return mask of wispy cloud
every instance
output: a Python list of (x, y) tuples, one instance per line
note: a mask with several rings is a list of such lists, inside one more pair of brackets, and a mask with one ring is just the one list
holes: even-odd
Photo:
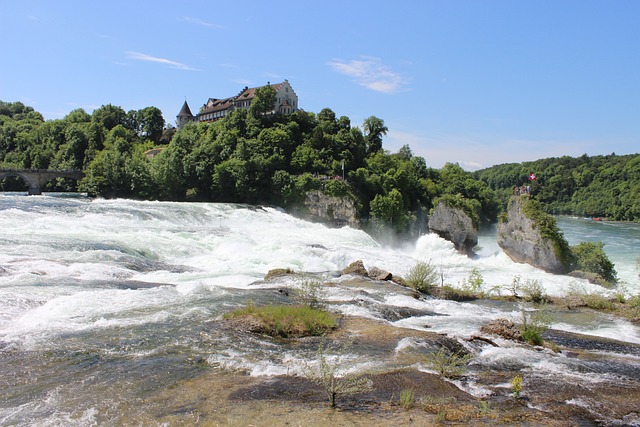
[(194, 71), (198, 71), (198, 70), (187, 65), (178, 62), (163, 58), (156, 57), (142, 53), (136, 52), (127, 52), (127, 57), (130, 59), (142, 61), (153, 62), (158, 63), (182, 70)]
[(225, 28), (221, 25), (212, 23), (196, 18), (187, 16), (183, 16), (181, 20), (185, 22), (202, 26), (214, 29), (220, 29)]
[(399, 73), (392, 70), (387, 66), (383, 64), (381, 58), (371, 57), (363, 57), (360, 59), (347, 61), (340, 59), (334, 59), (328, 63), (333, 70), (351, 77), (359, 84), (372, 90), (385, 93), (395, 93), (404, 88), (408, 81)]

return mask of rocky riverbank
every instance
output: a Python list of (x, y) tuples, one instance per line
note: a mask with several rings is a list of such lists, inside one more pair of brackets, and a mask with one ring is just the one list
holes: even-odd
[[(429, 319), (445, 315), (438, 312), (435, 299), (433, 312), (372, 303), (364, 297), (372, 290), (415, 295), (413, 291), (390, 281), (379, 281), (353, 275), (351, 280), (341, 281), (339, 286), (360, 289), (365, 304), (376, 313), (375, 318), (347, 315), (340, 315), (340, 327), (326, 338), (310, 337), (288, 340), (263, 338), (284, 352), (293, 353), (302, 348), (317, 347), (323, 338), (339, 346), (348, 344), (352, 352), (370, 354), (378, 365), (365, 375), (371, 380), (371, 389), (354, 394), (339, 396), (335, 410), (329, 407), (325, 390), (309, 378), (293, 372), (288, 375), (253, 376), (242, 370), (231, 370), (199, 361), (204, 369), (201, 376), (178, 383), (173, 389), (160, 391), (151, 399), (153, 404), (162, 408), (154, 417), (154, 423), (173, 425), (223, 425), (386, 426), (390, 425), (423, 426), (440, 424), (474, 426), (635, 426), (640, 425), (640, 345), (553, 329), (543, 332), (547, 347), (527, 345), (516, 337), (506, 338), (485, 329), (479, 337), (429, 332)], [(438, 347), (472, 356), (461, 377), (449, 379), (437, 372), (429, 362)], [(595, 314), (589, 308), (551, 305), (555, 314), (590, 317)], [(399, 327), (398, 322), (411, 317), (425, 318), (422, 329)], [(227, 323), (219, 318), (208, 325), (210, 330), (237, 328), (237, 324)], [(515, 395), (512, 381), (517, 375), (523, 379), (521, 391)], [(132, 421), (147, 422), (144, 414), (137, 414)], [(241, 328), (228, 333), (242, 335), (251, 333)], [(334, 301), (325, 301), (327, 309), (331, 312)], [(495, 301), (477, 300), (478, 304), (495, 304)], [(505, 358), (492, 356), (500, 352)]]

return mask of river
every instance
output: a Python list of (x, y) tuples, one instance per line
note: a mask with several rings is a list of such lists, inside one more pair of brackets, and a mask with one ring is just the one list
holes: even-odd
[[(360, 291), (341, 284), (332, 273), (359, 259), (369, 268), (375, 266), (402, 276), (420, 259), (434, 264), (445, 282), (459, 287), (475, 267), (483, 276), (485, 289), (504, 293), (514, 278), (539, 281), (551, 296), (577, 291), (640, 294), (636, 259), (640, 245), (640, 225), (600, 223), (579, 218), (558, 218), (558, 223), (571, 245), (583, 240), (603, 241), (623, 285), (613, 292), (574, 278), (551, 275), (527, 265), (513, 263), (495, 244), (495, 231), (487, 230), (480, 237), (478, 256), (472, 260), (455, 252), (451, 244), (433, 235), (425, 235), (401, 248), (384, 248), (364, 232), (348, 228), (334, 229), (297, 219), (276, 208), (223, 204), (154, 202), (94, 199), (56, 195), (29, 197), (9, 193), (0, 195), (0, 399), (0, 425), (79, 425), (116, 424), (117, 413), (143, 409), (152, 413), (146, 398), (157, 390), (169, 388), (212, 367), (242, 371), (254, 377), (294, 373), (314, 351), (285, 350), (257, 337), (236, 338), (221, 330), (211, 330), (210, 322), (224, 313), (250, 302), (278, 301), (277, 289), (292, 283), (261, 281), (270, 268), (290, 268), (296, 271), (322, 273), (337, 284), (328, 289), (333, 311), (376, 319), (375, 304), (434, 310), (444, 315), (430, 319), (430, 330), (462, 337), (476, 334), (483, 323), (498, 317), (518, 316), (518, 308), (511, 305), (467, 303), (435, 300), (417, 300), (400, 293), (374, 292), (367, 296), (372, 304), (352, 303), (363, 298)], [(554, 328), (640, 344), (640, 328), (618, 318), (597, 315), (587, 320), (567, 317), (556, 321)], [(487, 364), (523, 361), (555, 375), (559, 371), (575, 375), (581, 370), (567, 362), (551, 364), (543, 354), (490, 350), (477, 355), (477, 359)], [(398, 327), (421, 328), (425, 319), (409, 318), (394, 323)], [(353, 355), (361, 366), (372, 365), (370, 354)]]

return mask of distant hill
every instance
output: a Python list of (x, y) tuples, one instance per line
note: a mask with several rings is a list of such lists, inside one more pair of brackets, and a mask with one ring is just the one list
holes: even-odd
[[(530, 162), (502, 164), (474, 172), (473, 176), (488, 184), (496, 193), (504, 206), (516, 186), (530, 185), (532, 194), (537, 200), (544, 204), (548, 213), (593, 217), (603, 217), (611, 220), (632, 221), (640, 222), (640, 154), (591, 156), (585, 155), (576, 158), (567, 156), (543, 159)], [(534, 174), (537, 180), (529, 180), (530, 174)]]

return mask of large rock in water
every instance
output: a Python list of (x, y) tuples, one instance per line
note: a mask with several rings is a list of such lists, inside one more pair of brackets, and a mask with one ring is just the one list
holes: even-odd
[[(565, 274), (569, 268), (566, 261), (562, 260), (562, 247), (569, 248), (561, 233), (556, 232), (556, 239), (543, 235), (542, 231), (534, 219), (524, 213), (526, 204), (533, 202), (528, 195), (512, 197), (509, 203), (507, 214), (508, 218), (506, 222), (499, 222), (497, 229), (497, 243), (508, 256), (515, 262), (526, 263), (549, 272), (557, 274)], [(556, 231), (555, 220), (544, 212), (536, 210), (536, 216), (545, 217), (548, 228), (549, 224)]]
[(454, 243), (455, 248), (459, 251), (469, 255), (473, 254), (473, 248), (477, 245), (478, 239), (478, 234), (477, 229), (474, 225), (472, 220), (462, 209), (448, 206), (444, 203), (440, 202), (429, 218), (429, 229), (441, 237)]
[(348, 197), (338, 197), (326, 195), (321, 191), (310, 191), (306, 193), (306, 197), (304, 204), (308, 211), (308, 217), (312, 220), (330, 224), (334, 226), (340, 226), (349, 225), (350, 227), (359, 228), (359, 222), (357, 218), (357, 208), (354, 200)]

